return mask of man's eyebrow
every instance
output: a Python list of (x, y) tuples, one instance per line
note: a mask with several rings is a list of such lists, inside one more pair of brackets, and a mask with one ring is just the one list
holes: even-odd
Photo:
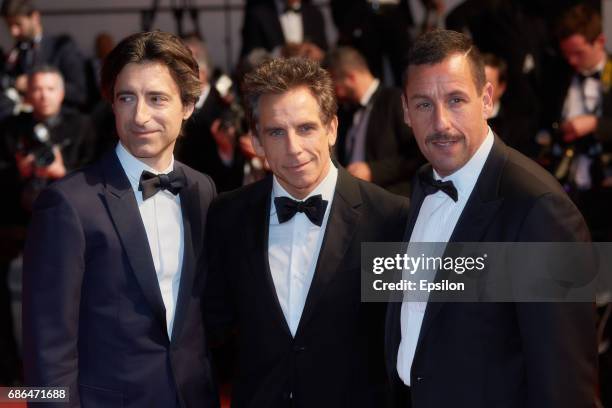
[(170, 95), (169, 93), (164, 91), (152, 90), (153, 91), (148, 91), (145, 93), (147, 96), (154, 95), (160, 95), (170, 97)]
[(263, 130), (265, 132), (269, 132), (275, 130), (283, 130), (283, 127), (279, 126), (266, 126), (268, 127), (264, 127)]
[(315, 121), (304, 121), (306, 122), (299, 123), (298, 126), (317, 126), (317, 122)]
[(133, 91), (127, 90), (119, 90), (115, 92), (116, 97), (117, 96), (122, 95), (133, 95), (134, 93)]
[(409, 100), (424, 99), (429, 99), (431, 98), (427, 95), (421, 94), (415, 94), (410, 97)]

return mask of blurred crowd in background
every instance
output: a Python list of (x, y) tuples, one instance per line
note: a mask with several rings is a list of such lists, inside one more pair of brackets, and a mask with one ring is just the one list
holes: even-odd
[[(208, 47), (221, 45), (207, 43), (202, 27), (186, 33), (180, 25), (177, 32), (189, 47), (199, 65), (203, 90), (192, 119), (185, 123), (174, 157), (213, 178), (219, 191), (229, 191), (266, 176), (266, 161), (254, 154), (241, 102), (240, 78), (264, 60), (276, 57), (302, 56), (318, 61), (331, 72), (340, 106), (338, 139), (333, 156), (352, 174), (401, 195), (409, 195), (412, 176), (424, 161), (404, 120), (401, 97), (402, 76), (410, 43), (417, 34), (441, 26), (468, 34), (485, 56), (487, 78), (494, 86), (494, 110), (488, 124), (507, 144), (539, 162), (561, 182), (585, 217), (595, 241), (612, 241), (612, 220), (609, 209), (612, 202), (612, 59), (607, 55), (601, 15), (601, 1), (539, 0), (466, 0), (448, 11), (443, 0), (422, 0), (425, 14), (421, 22), (413, 18), (408, 0), (332, 0), (327, 3), (338, 35), (336, 44), (327, 40), (325, 16), (318, 5), (306, 0), (246, 0), (239, 63), (226, 73), (209, 56)], [(119, 39), (107, 32), (96, 35), (94, 57), (86, 59), (70, 35), (46, 35), (43, 14), (34, 2), (26, 0), (4, 0), (1, 13), (15, 46), (0, 51), (0, 180), (3, 198), (0, 207), (0, 384), (20, 384), (18, 323), (11, 312), (11, 298), (18, 304), (19, 290), (9, 291), (9, 271), (19, 271), (19, 261), (33, 200), (47, 184), (97, 159), (117, 143), (111, 106), (101, 98), (99, 71), (104, 58)], [(602, 384), (612, 384), (610, 370), (612, 355), (604, 324), (610, 315), (609, 296), (600, 297), (600, 343)], [(611, 389), (602, 389), (602, 396), (609, 404)]]

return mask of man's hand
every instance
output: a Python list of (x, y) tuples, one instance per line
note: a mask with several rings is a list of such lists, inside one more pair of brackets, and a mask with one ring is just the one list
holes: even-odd
[(366, 162), (354, 162), (347, 166), (347, 171), (354, 176), (360, 179), (367, 181), (371, 181), (372, 177), (371, 170), (369, 166)]
[(25, 156), (17, 152), (15, 155), (16, 164), (19, 172), (22, 178), (25, 179), (32, 177), (34, 170), (34, 158), (33, 154), (29, 154)]
[(566, 143), (570, 143), (591, 133), (595, 131), (597, 124), (597, 120), (596, 116), (592, 115), (579, 115), (568, 120), (561, 125), (561, 129), (563, 133), (563, 139)]
[(239, 138), (239, 145), (242, 152), (245, 157), (249, 159), (254, 157), (258, 157), (253, 146), (253, 145), (251, 133), (250, 130), (248, 133), (244, 135)]
[(61, 178), (65, 176), (67, 172), (63, 161), (63, 157), (59, 148), (56, 145), (53, 149), (54, 156), (54, 160), (49, 166), (43, 167), (35, 167), (35, 173), (37, 177), (42, 178), (48, 179), (52, 179), (52, 180)]
[(16, 90), (20, 92), (21, 94), (25, 94), (27, 90), (28, 83), (27, 74), (23, 74), (18, 76), (15, 80), (14, 86)]
[(210, 130), (219, 150), (226, 154), (233, 152), (236, 141), (236, 130), (233, 126), (227, 127), (220, 126), (222, 125), (221, 119), (215, 119), (212, 124)]

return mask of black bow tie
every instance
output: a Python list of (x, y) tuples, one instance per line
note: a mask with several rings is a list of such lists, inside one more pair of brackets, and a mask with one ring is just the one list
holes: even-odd
[(600, 80), (601, 78), (601, 72), (597, 71), (587, 75), (580, 73), (577, 74), (579, 80), (582, 84), (586, 79), (591, 78), (592, 78), (596, 80)]
[(167, 190), (176, 196), (186, 184), (186, 180), (183, 169), (179, 168), (166, 174), (159, 174), (157, 175), (147, 171), (143, 171), (141, 175), (138, 190), (143, 192), (142, 193), (143, 200), (146, 200), (154, 195), (161, 190)]
[(323, 200), (320, 194), (311, 197), (304, 201), (296, 201), (288, 197), (276, 197), (274, 200), (278, 219), (280, 223), (284, 223), (294, 217), (297, 212), (303, 212), (313, 224), (321, 227), (328, 202), (329, 201)]
[(443, 191), (447, 195), (456, 202), (458, 199), (458, 194), (457, 190), (452, 181), (445, 181), (435, 180), (431, 174), (426, 175), (421, 175), (420, 179), (422, 188), (426, 196), (427, 195), (433, 194), (439, 191)]
[(296, 13), (300, 13), (301, 11), (301, 4), (295, 4), (297, 5), (290, 6), (286, 5), (283, 12), (286, 13), (292, 12)]

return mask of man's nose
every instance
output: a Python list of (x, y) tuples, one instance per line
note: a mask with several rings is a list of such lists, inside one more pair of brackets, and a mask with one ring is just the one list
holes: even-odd
[(12, 37), (14, 38), (18, 38), (21, 36), (21, 32), (22, 30), (16, 25), (11, 25), (10, 28), (10, 32)]
[(449, 120), (447, 108), (440, 104), (434, 108), (434, 131), (444, 131), (448, 130), (449, 126)]
[(299, 154), (302, 150), (300, 142), (299, 137), (295, 132), (294, 130), (290, 129), (287, 134), (287, 153), (295, 155)]
[(149, 121), (150, 117), (150, 111), (148, 106), (145, 101), (139, 100), (136, 104), (135, 108), (134, 117), (134, 122), (138, 125), (144, 125)]

